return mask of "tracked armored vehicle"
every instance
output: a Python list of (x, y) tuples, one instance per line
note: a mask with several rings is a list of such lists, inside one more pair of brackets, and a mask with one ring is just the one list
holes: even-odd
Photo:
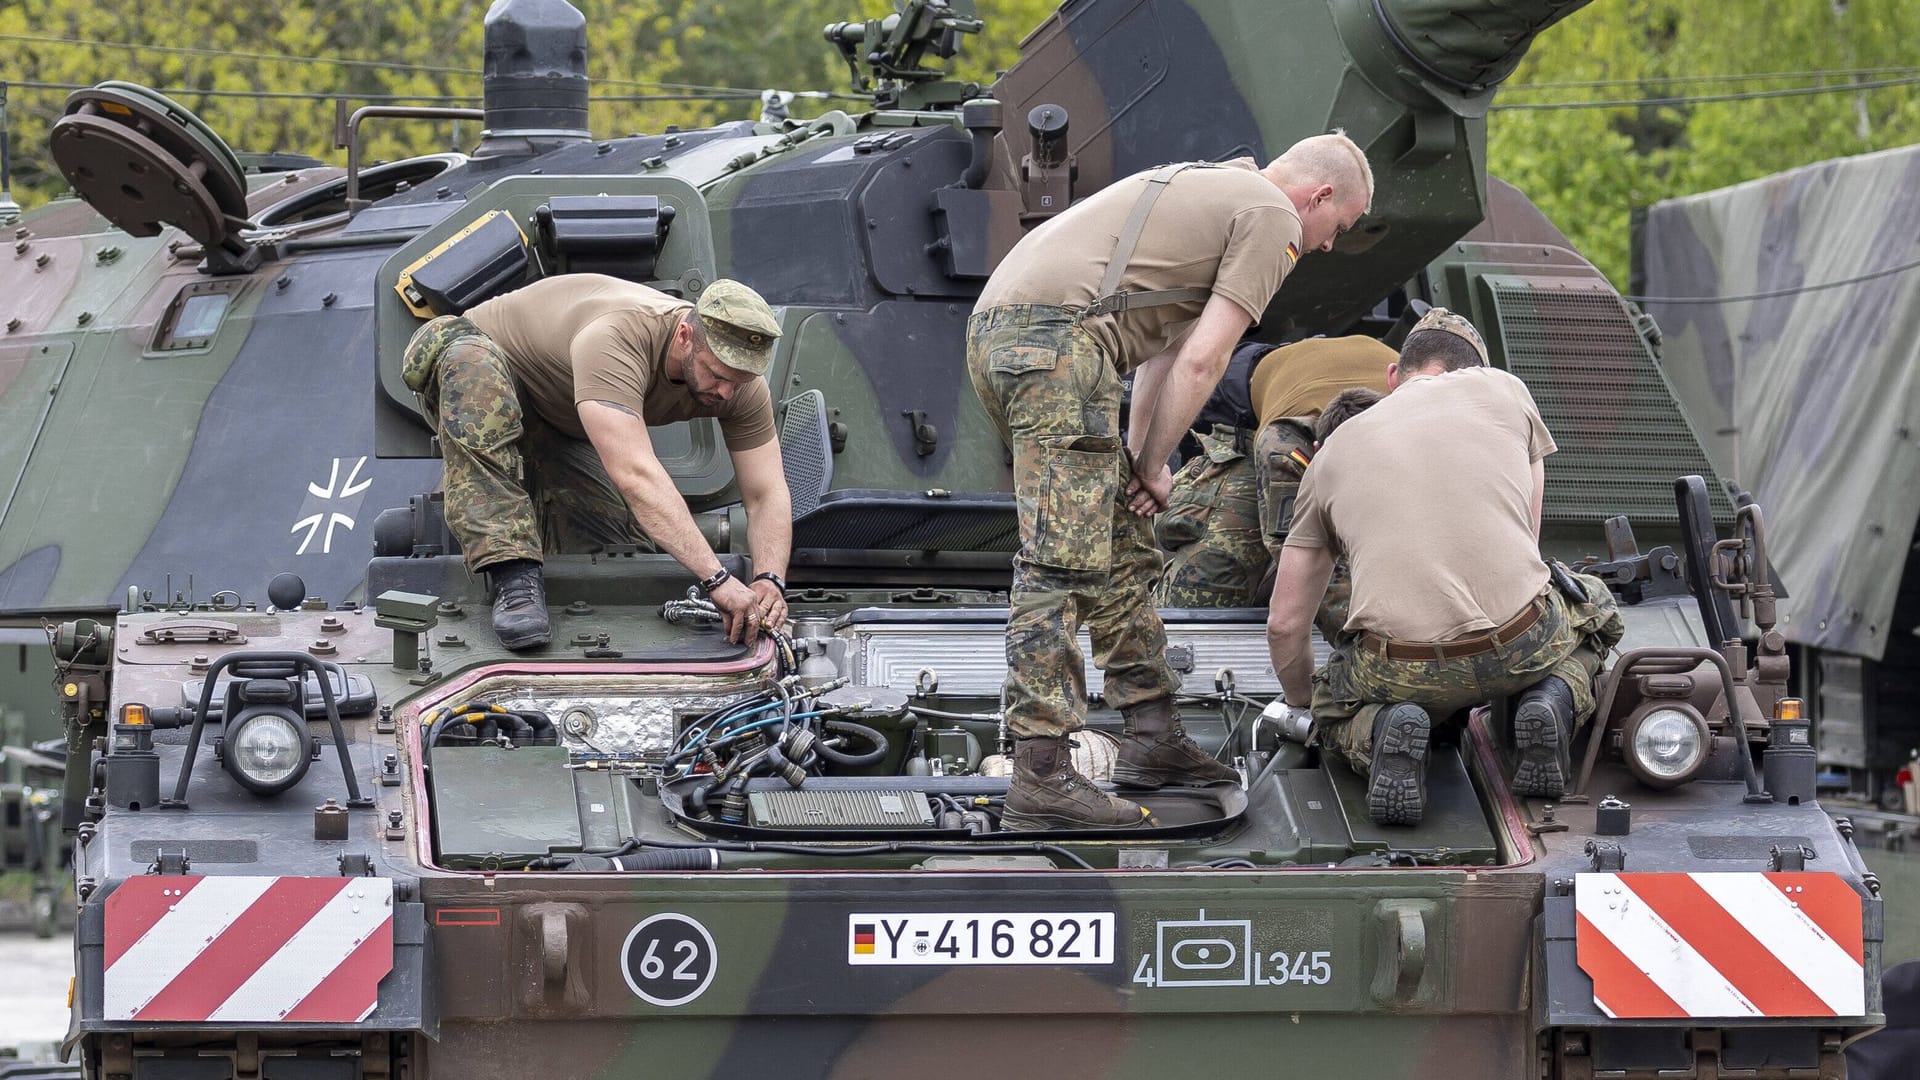
[[(44, 377), (32, 350), (65, 351), (55, 380), (94, 373), (77, 411), (116, 441), (144, 438), (139, 411), (110, 426), (121, 397), (191, 382), (203, 412), (173, 485), (142, 493), (157, 529), (102, 537), (70, 494), (8, 530), (100, 541), (93, 577), (72, 575), (64, 553), (15, 555), (0, 582), (65, 617), (51, 631), (64, 712), (79, 925), (70, 1053), (87, 1077), (778, 1076), (1293, 1074), (1512, 1077), (1840, 1077), (1842, 1043), (1879, 1024), (1879, 897), (1844, 828), (1821, 811), (1767, 588), (1764, 515), (1715, 492), (1627, 307), (1515, 192), (1484, 177), (1484, 108), (1533, 35), (1577, 3), (1070, 2), (1037, 30), (990, 94), (927, 67), (978, 24), (955, 6), (911, 0), (892, 16), (827, 30), (876, 99), (871, 112), (593, 141), (585, 132), (584, 21), (562, 3), (506, 0), (490, 14), (486, 137), (473, 154), (248, 179), (204, 124), (143, 88), (107, 85), (77, 94), (53, 140), (62, 167), (115, 233), (72, 207), (29, 222), (32, 239), (74, 257), (113, 245), (129, 277), (76, 340), (63, 314), (8, 344), (20, 379)], [(1278, 294), (1260, 333), (1403, 332), (1427, 302), (1473, 313), (1500, 362), (1528, 381), (1563, 450), (1548, 461), (1547, 543), (1612, 583), (1629, 627), (1568, 799), (1517, 799), (1506, 786), (1504, 704), (1479, 711), (1433, 760), (1426, 820), (1414, 829), (1371, 826), (1357, 777), (1259, 716), (1276, 691), (1259, 610), (1166, 612), (1188, 730), (1244, 777), (1237, 787), (1147, 796), (1158, 826), (1125, 835), (1002, 831), (1005, 588), (1017, 530), (1004, 452), (961, 377), (962, 323), (982, 280), (1023, 230), (1120, 175), (1167, 160), (1264, 154), (1333, 125), (1366, 147), (1379, 184), (1373, 215)], [(553, 554), (546, 567), (555, 643), (525, 656), (501, 651), (439, 511), (430, 436), (398, 372), (413, 327), (539, 275), (614, 272), (692, 297), (721, 275), (754, 285), (785, 320), (772, 379), (795, 509), (790, 631), (734, 647), (671, 559), (631, 549)], [(748, 569), (731, 476), (711, 427), (656, 431), (656, 447), (734, 571)], [(346, 492), (374, 501), (373, 552), (302, 567), (285, 551), (287, 505), (324, 533)], [(1076, 754), (1096, 779), (1110, 762), (1117, 717), (1097, 699)], [(319, 446), (346, 465), (288, 495), (270, 481)], [(366, 118), (439, 122), (446, 114), (378, 108)], [(54, 465), (29, 447), (20, 490)], [(1622, 430), (1641, 438), (1638, 458), (1608, 448)], [(220, 594), (174, 597), (187, 574)]]

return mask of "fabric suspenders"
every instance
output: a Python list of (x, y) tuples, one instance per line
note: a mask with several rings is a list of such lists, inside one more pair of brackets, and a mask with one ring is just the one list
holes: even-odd
[(1176, 174), (1190, 168), (1212, 168), (1217, 166), (1209, 162), (1186, 162), (1164, 165), (1151, 176), (1121, 229), (1096, 299), (1079, 313), (1083, 319), (1127, 310), (1206, 300), (1211, 296), (1212, 289), (1197, 287), (1129, 292), (1117, 291), (1154, 205)]

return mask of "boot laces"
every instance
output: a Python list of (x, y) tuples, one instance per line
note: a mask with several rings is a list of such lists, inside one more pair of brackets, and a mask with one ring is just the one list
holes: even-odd
[(533, 605), (535, 601), (536, 587), (528, 576), (522, 575), (501, 583), (498, 589), (496, 604), (501, 607), (514, 608)]

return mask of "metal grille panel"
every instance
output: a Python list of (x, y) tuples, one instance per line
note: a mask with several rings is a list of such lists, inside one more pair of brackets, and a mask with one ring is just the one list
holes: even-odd
[(934, 819), (930, 803), (925, 793), (903, 789), (856, 791), (797, 791), (751, 792), (748, 797), (752, 823), (755, 827), (820, 829), (847, 826), (917, 829), (931, 826)]
[(1528, 385), (1560, 450), (1548, 458), (1544, 518), (1550, 523), (1592, 527), (1608, 516), (1625, 513), (1635, 523), (1678, 528), (1672, 481), (1686, 474), (1707, 476), (1717, 519), (1730, 520), (1732, 510), (1714, 472), (1620, 298), (1600, 279), (1556, 278), (1549, 287), (1536, 279), (1488, 276), (1508, 368)]

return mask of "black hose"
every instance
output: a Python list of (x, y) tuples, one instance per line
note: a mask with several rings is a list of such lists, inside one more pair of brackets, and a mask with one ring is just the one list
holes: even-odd
[(531, 744), (534, 737), (533, 728), (519, 713), (505, 712), (495, 715), (495, 721), (502, 734), (517, 744)]
[(558, 745), (559, 741), (558, 729), (552, 720), (542, 711), (516, 711), (514, 715), (526, 723), (532, 730), (533, 745)]
[(885, 756), (889, 748), (886, 738), (876, 729), (847, 720), (825, 720), (821, 725), (826, 731), (853, 736), (867, 740), (875, 748), (869, 752), (860, 754), (846, 753), (836, 749), (823, 740), (815, 746), (818, 753), (828, 761), (843, 767), (865, 767), (879, 763)]

